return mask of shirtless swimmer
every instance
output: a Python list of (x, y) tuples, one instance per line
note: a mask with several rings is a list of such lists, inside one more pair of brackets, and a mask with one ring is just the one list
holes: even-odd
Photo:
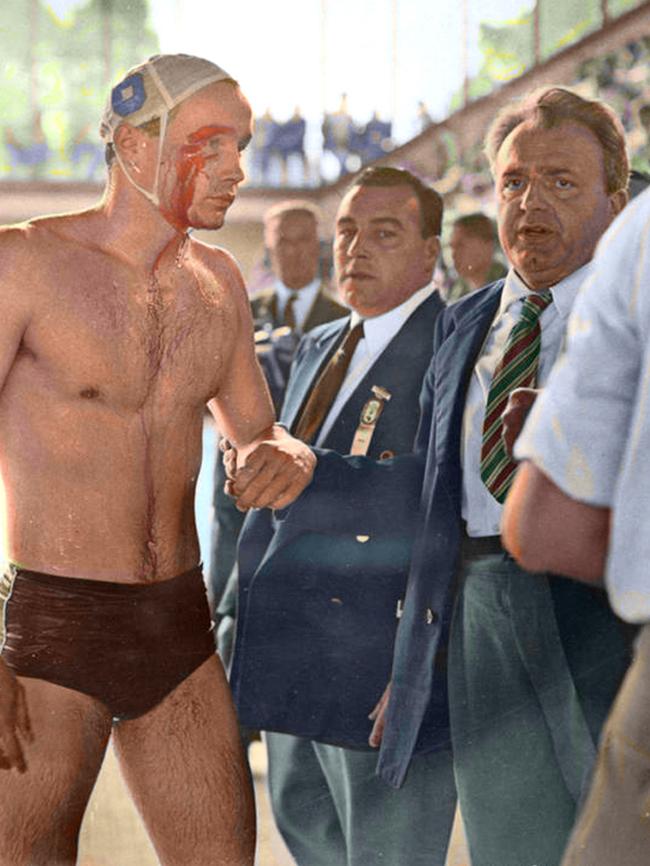
[(272, 506), (287, 504), (310, 480), (314, 461), (309, 450), (275, 425), (270, 400), (254, 355), (251, 316), (240, 273), (229, 255), (189, 238), (190, 227), (218, 229), (243, 177), (239, 157), (251, 134), (251, 109), (235, 82), (215, 64), (187, 55), (161, 55), (132, 70), (113, 90), (101, 126), (111, 160), (106, 194), (96, 209), (42, 219), (0, 231), (0, 469), (6, 493), (9, 573), (4, 579), (6, 632), (0, 665), (0, 866), (68, 866), (76, 861), (79, 827), (111, 734), (124, 776), (163, 866), (244, 866), (253, 862), (254, 816), (252, 794), (227, 684), (213, 647), (193, 513), (195, 484), (201, 457), (202, 418), (208, 401), (222, 435), (237, 443), (243, 456), (268, 463), (277, 476)]

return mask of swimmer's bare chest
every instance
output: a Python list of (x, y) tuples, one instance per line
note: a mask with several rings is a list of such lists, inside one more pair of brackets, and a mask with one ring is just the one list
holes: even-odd
[(63, 273), (49, 304), (35, 316), (25, 335), (23, 347), (62, 398), (103, 401), (106, 407), (122, 413), (162, 410), (167, 402), (186, 405), (203, 405), (217, 392), (233, 336), (235, 318), (227, 291), (205, 268), (169, 265), (150, 273), (137, 273), (101, 258), (89, 256), (72, 272)]
[[(77, 576), (132, 580), (167, 578), (196, 564), (198, 554), (193, 519), (193, 495), (201, 450), (201, 426), (206, 401), (216, 395), (227, 367), (236, 321), (226, 288), (205, 271), (183, 267), (163, 268), (145, 277), (120, 266), (110, 266), (100, 257), (84, 257), (76, 269), (62, 268), (58, 285), (45, 293), (26, 332), (1, 399), (11, 404), (0, 423), (0, 429), (10, 469), (6, 479), (15, 481), (15, 558), (36, 569)], [(32, 468), (36, 461), (42, 468), (37, 476)]]

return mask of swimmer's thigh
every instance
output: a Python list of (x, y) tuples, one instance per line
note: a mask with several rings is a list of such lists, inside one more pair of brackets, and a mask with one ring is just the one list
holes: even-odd
[(22, 775), (15, 770), (0, 770), (0, 866), (67, 866), (76, 862), (78, 832), (88, 800), (100, 769), (111, 729), (111, 719), (105, 708), (87, 695), (35, 678), (18, 678), (25, 690), (28, 710), (34, 737), (32, 743), (22, 743), (28, 770)]
[(122, 767), (122, 771), (163, 866), (248, 866), (253, 863), (255, 836), (255, 812), (250, 777), (241, 742), (229, 688), (219, 659), (215, 654), (207, 660), (158, 705), (142, 717), (115, 725), (113, 743)]

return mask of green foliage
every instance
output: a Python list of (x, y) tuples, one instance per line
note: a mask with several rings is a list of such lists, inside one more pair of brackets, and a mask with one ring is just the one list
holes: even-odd
[[(21, 144), (28, 145), (33, 142), (38, 115), (50, 152), (46, 169), (22, 166), (12, 168), (12, 175), (33, 177), (44, 173), (53, 177), (86, 176), (87, 163), (73, 166), (70, 159), (74, 144), (82, 139), (99, 147), (98, 124), (112, 82), (118, 80), (127, 69), (159, 50), (157, 38), (148, 21), (148, 5), (146, 0), (51, 0), (13, 0), (3, 6), (3, 19), (0, 25), (0, 110), (5, 142), (8, 133)], [(5, 145), (0, 174), (10, 171), (9, 153)]]

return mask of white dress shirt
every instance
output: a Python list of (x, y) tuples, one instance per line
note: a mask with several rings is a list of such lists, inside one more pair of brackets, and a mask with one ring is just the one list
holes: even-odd
[(546, 388), (536, 402), (514, 451), (518, 459), (531, 459), (569, 497), (592, 505), (612, 507), (613, 512), (606, 578), (612, 608), (622, 617), (631, 622), (650, 622), (650, 191), (646, 191), (625, 208), (603, 237), (595, 255), (593, 271), (579, 295), (569, 325), (567, 350), (556, 366)]
[[(502, 507), (486, 488), (480, 476), (480, 457), (482, 445), (484, 419), (489, 390), (495, 369), (502, 355), (511, 330), (519, 320), (525, 296), (532, 292), (511, 268), (506, 277), (499, 308), (473, 371), (468, 389), (463, 420), (461, 443), (461, 457), (463, 469), (462, 500), (462, 515), (467, 524), (467, 533), (474, 537), (499, 535)], [(591, 262), (550, 288), (553, 300), (540, 316), (541, 338), (537, 383), (542, 386), (547, 379), (562, 345), (570, 312), (580, 286), (588, 274)]]
[(309, 314), (318, 294), (321, 284), (321, 279), (317, 277), (305, 286), (297, 290), (290, 289), (281, 281), (277, 280), (274, 285), (277, 299), (277, 316), (280, 323), (284, 320), (284, 314), (287, 303), (290, 297), (295, 294), (297, 299), (294, 301), (293, 308), (296, 330), (302, 331)]
[[(314, 444), (318, 446), (323, 442), (344, 406), (368, 371), (415, 310), (436, 290), (434, 285), (431, 283), (418, 290), (400, 305), (381, 315), (364, 319), (364, 336), (358, 343), (339, 391), (325, 419)], [(351, 316), (350, 327), (354, 327), (363, 318), (354, 311)], [(372, 384), (383, 385), (379, 381)], [(368, 398), (372, 396), (369, 389)]]

